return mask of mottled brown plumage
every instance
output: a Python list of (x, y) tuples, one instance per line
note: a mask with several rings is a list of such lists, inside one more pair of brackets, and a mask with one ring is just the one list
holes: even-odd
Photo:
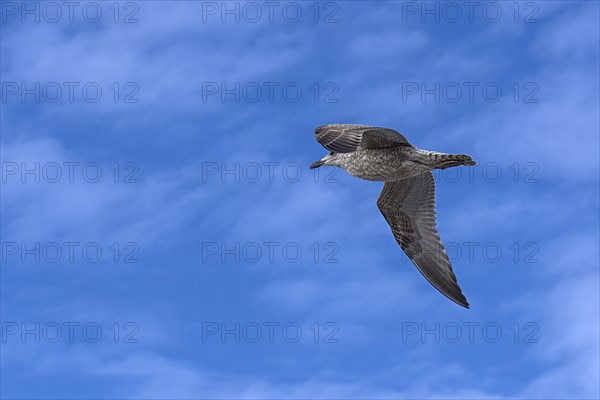
[(442, 243), (436, 227), (435, 186), (431, 170), (464, 165), (476, 165), (471, 156), (448, 154), (418, 149), (409, 143), (403, 135), (391, 129), (360, 125), (334, 124), (320, 127), (315, 130), (316, 140), (331, 152), (322, 159), (312, 164), (311, 168), (329, 165), (342, 168), (355, 177), (367, 180), (386, 182), (377, 202), (378, 207), (388, 223), (397, 242), (427, 280), (444, 295), (461, 306), (468, 308), (469, 305), (458, 284), (446, 251)]

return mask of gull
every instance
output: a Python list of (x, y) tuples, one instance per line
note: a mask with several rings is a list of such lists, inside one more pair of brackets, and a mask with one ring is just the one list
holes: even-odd
[(403, 135), (392, 129), (362, 125), (342, 124), (331, 124), (315, 128), (315, 139), (330, 152), (325, 157), (310, 165), (311, 169), (323, 166), (335, 166), (343, 169), (353, 176), (366, 180), (385, 182), (381, 193), (377, 201), (378, 208), (389, 225), (396, 241), (429, 283), (451, 300), (466, 308), (470, 307), (458, 284), (448, 256), (436, 227), (435, 186), (432, 170), (459, 166), (471, 166), (477, 164), (470, 156), (462, 154), (449, 154), (419, 149), (410, 144)]

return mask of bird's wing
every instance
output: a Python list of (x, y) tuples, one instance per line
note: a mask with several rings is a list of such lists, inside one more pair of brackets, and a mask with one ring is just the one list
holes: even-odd
[(338, 124), (333, 124), (316, 128), (315, 133), (316, 140), (328, 150), (338, 153), (347, 153), (356, 151), (360, 148), (369, 149), (378, 149), (399, 146), (412, 146), (403, 135), (396, 131), (391, 129), (358, 125)]
[(393, 182), (386, 182), (377, 202), (379, 208), (391, 228), (393, 235), (404, 251), (427, 280), (444, 295), (461, 306), (468, 308), (470, 307), (458, 284), (447, 254), (436, 227), (435, 190), (433, 175), (429, 172), (415, 177)]

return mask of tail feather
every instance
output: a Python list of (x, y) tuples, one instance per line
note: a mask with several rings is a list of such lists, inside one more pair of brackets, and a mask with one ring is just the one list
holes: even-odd
[(445, 154), (439, 158), (436, 163), (436, 168), (443, 169), (459, 166), (470, 166), (477, 165), (477, 162), (471, 157), (467, 155), (463, 154)]

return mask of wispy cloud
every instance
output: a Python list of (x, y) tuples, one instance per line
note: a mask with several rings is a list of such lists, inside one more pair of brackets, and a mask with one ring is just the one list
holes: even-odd
[[(202, 2), (141, 2), (138, 24), (24, 24), (13, 22), (2, 26), (2, 82), (97, 82), (105, 89), (103, 101), (22, 102), (18, 96), (2, 105), (2, 165), (96, 162), (104, 172), (102, 181), (22, 182), (18, 174), (2, 182), (2, 242), (68, 241), (134, 242), (139, 245), (140, 263), (8, 263), (2, 265), (2, 322), (96, 321), (111, 335), (110, 323), (132, 321), (139, 325), (139, 343), (35, 343), (14, 334), (2, 347), (3, 396), (77, 398), (94, 396), (135, 398), (598, 398), (598, 134), (598, 5), (594, 3), (540, 2), (537, 24), (514, 23), (510, 8), (500, 22), (422, 23), (418, 17), (402, 23), (402, 3), (341, 2), (334, 24), (277, 22), (241, 23), (202, 22)], [(375, 204), (382, 184), (357, 180), (340, 171), (329, 184), (306, 167), (326, 152), (311, 138), (315, 125), (333, 122), (357, 122), (398, 128), (419, 148), (472, 154), (482, 165), (497, 162), (504, 174), (498, 182), (442, 179), (437, 186), (439, 229), (445, 242), (475, 241), (501, 243), (505, 254), (499, 263), (454, 262), (456, 273), (474, 307), (462, 311), (435, 291), (403, 255)], [(306, 328), (331, 321), (339, 328), (337, 344), (298, 343), (201, 343), (201, 327), (203, 322), (295, 322)], [(305, 90), (301, 102), (281, 101), (203, 101), (203, 82), (267, 82), (296, 82)], [(403, 100), (405, 82), (428, 85), (470, 82), (496, 82), (504, 89), (502, 101), (436, 101), (416, 95)], [(203, 242), (228, 245), (271, 242), (298, 244), (306, 252), (297, 264), (278, 254), (277, 262), (215, 257), (202, 263)], [(479, 331), (471, 343), (465, 330), (459, 343), (414, 335), (410, 343), (402, 340), (406, 323), (425, 329), (492, 323), (503, 328), (502, 340), (494, 344)], [(113, 102), (109, 85), (138, 84), (138, 103)], [(114, 182), (112, 164), (134, 162), (138, 183)], [(536, 265), (515, 261), (514, 244), (536, 243)], [(537, 343), (514, 342), (514, 326), (534, 323)], [(313, 244), (334, 243), (337, 263), (323, 263), (323, 247), (315, 263)], [(232, 178), (251, 162), (263, 167), (259, 182)], [(335, 102), (314, 101), (314, 83), (322, 91), (326, 83), (336, 84)], [(535, 82), (537, 104), (522, 102), (526, 82)], [(301, 179), (291, 182), (281, 171), (288, 162), (301, 169)], [(535, 183), (523, 183), (524, 163), (536, 164)], [(264, 163), (277, 163), (272, 182)], [(521, 97), (515, 102), (512, 86), (517, 81)], [(207, 164), (220, 170), (206, 178)], [(38, 385), (21, 384), (33, 375)]]

